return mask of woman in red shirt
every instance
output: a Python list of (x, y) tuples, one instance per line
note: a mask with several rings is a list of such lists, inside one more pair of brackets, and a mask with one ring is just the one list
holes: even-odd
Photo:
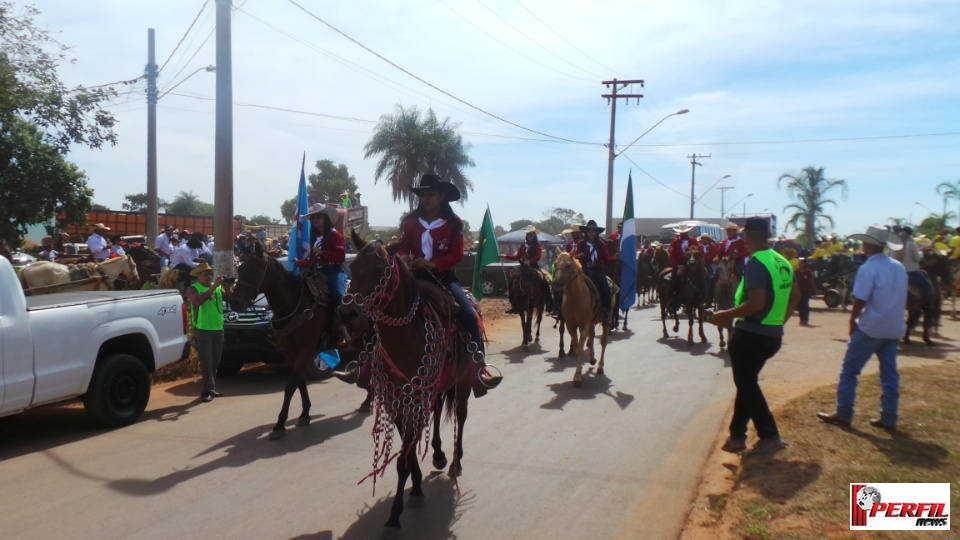
[[(401, 219), (401, 237), (397, 242), (387, 247), (388, 252), (404, 254), (409, 260), (408, 264), (417, 278), (440, 284), (446, 288), (460, 307), (457, 313), (457, 321), (461, 328), (468, 331), (482, 359), (477, 360), (475, 355), (468, 355), (472, 364), (476, 364), (469, 370), (475, 396), (480, 397), (501, 382), (502, 376), (489, 374), (485, 371), (486, 363), (482, 360), (485, 350), (480, 330), (478, 317), (458, 280), (454, 268), (464, 257), (463, 221), (454, 213), (450, 203), (460, 199), (461, 193), (457, 187), (433, 174), (425, 174), (417, 187), (410, 187), (410, 191), (419, 196), (419, 203), (417, 208)], [(352, 380), (352, 374), (337, 374), (341, 379)], [(360, 379), (368, 378), (367, 369), (361, 368)]]
[(589, 220), (586, 225), (581, 225), (580, 230), (585, 236), (577, 245), (572, 255), (579, 260), (586, 275), (592, 280), (599, 290), (601, 307), (604, 315), (604, 324), (609, 326), (611, 320), (612, 296), (604, 267), (614, 265), (615, 259), (610, 256), (605, 243), (599, 235), (606, 228), (597, 226), (595, 220)]
[[(536, 234), (540, 232), (532, 224), (526, 227), (525, 241), (519, 247), (516, 255), (503, 255), (502, 258), (514, 261), (526, 261), (533, 269), (540, 270), (541, 267), (539, 262), (542, 255), (542, 249)], [(508, 280), (508, 296), (511, 306), (507, 313), (517, 314), (521, 312), (517, 307), (514, 292), (513, 279)], [(546, 296), (552, 297), (551, 293)]]
[(305, 275), (318, 279), (322, 274), (325, 278), (329, 288), (331, 304), (335, 313), (340, 305), (346, 286), (346, 280), (343, 264), (345, 260), (345, 243), (343, 235), (333, 227), (333, 220), (338, 217), (337, 208), (318, 203), (313, 205), (310, 212), (304, 217), (309, 217), (311, 222), (311, 251), (306, 259), (294, 259), (294, 264), (304, 270)]

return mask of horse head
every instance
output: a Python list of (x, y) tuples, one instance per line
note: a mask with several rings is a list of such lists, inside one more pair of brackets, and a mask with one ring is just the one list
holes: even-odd
[(244, 258), (242, 262), (237, 269), (237, 279), (230, 297), (230, 304), (236, 311), (243, 311), (249, 308), (261, 292), (261, 288), (266, 280), (271, 261), (279, 265), (276, 261), (266, 256), (260, 244), (256, 243), (254, 247), (254, 253)]
[(582, 271), (582, 265), (569, 253), (560, 253), (554, 262), (555, 270), (553, 284), (555, 288), (562, 288), (573, 279), (576, 275)]
[(124, 260), (122, 274), (127, 276), (127, 282), (129, 290), (139, 289), (141, 283), (141, 279), (134, 259), (130, 255), (125, 255), (121, 257)]

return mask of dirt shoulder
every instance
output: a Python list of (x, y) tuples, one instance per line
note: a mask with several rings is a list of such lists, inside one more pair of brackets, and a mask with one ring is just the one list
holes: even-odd
[[(836, 385), (838, 373), (846, 348), (849, 311), (817, 309), (811, 315), (811, 326), (801, 327), (796, 317), (789, 321), (783, 346), (779, 352), (766, 366), (761, 374), (760, 384), (775, 415), (783, 404), (816, 388)], [(713, 540), (735, 536), (734, 529), (737, 523), (736, 511), (723, 511), (724, 507), (735, 491), (748, 488), (738, 484), (737, 478), (742, 457), (718, 450), (727, 435), (725, 430), (717, 434), (714, 450), (705, 462), (701, 472), (701, 482), (680, 538), (687, 540)], [(934, 337), (937, 347), (928, 348), (918, 339), (911, 345), (901, 345), (897, 363), (900, 369), (954, 363), (960, 356), (960, 321), (954, 320), (947, 315), (943, 319), (939, 337)], [(877, 403), (858, 403), (860, 412), (856, 421), (865, 422), (875, 408)], [(861, 380), (873, 377), (878, 371), (877, 362), (872, 359), (864, 370)], [(783, 431), (782, 436), (789, 446), (791, 433)], [(752, 444), (755, 434), (751, 428), (751, 439), (747, 444)], [(725, 414), (729, 419), (730, 409)]]

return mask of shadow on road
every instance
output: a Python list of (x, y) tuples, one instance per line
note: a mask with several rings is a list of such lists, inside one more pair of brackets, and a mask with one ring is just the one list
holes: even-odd
[[(268, 459), (303, 450), (360, 427), (368, 415), (352, 413), (328, 417), (314, 416), (310, 426), (288, 430), (286, 437), (280, 441), (270, 441), (266, 437), (273, 425), (259, 426), (237, 434), (197, 454), (196, 458), (213, 453), (222, 454), (221, 457), (194, 467), (185, 468), (155, 479), (123, 479), (106, 482), (109, 488), (133, 496), (150, 496), (165, 492), (181, 483), (225, 467), (232, 468), (243, 467), (259, 460)], [(295, 417), (288, 422), (288, 427), (297, 421)]]
[[(217, 378), (217, 389), (230, 396), (245, 396), (275, 394), (281, 396), (290, 375), (290, 370), (281, 365), (269, 365), (265, 364), (246, 368), (234, 376)], [(167, 387), (164, 391), (172, 395), (188, 397), (199, 397), (202, 389), (201, 383), (198, 377), (183, 380)], [(308, 386), (312, 389), (328, 381), (314, 381), (308, 380)], [(278, 404), (282, 398), (278, 396)]]
[(611, 392), (612, 382), (606, 375), (595, 375), (593, 367), (586, 369), (583, 375), (583, 386), (579, 388), (574, 388), (572, 380), (546, 385), (555, 395), (550, 401), (540, 406), (543, 409), (563, 410), (566, 405), (572, 401), (590, 400), (602, 395), (611, 397), (621, 410), (625, 409), (635, 400), (634, 396), (619, 391)]

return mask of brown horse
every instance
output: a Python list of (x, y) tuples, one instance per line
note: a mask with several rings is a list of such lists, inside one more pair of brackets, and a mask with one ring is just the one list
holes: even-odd
[[(467, 354), (479, 354), (475, 349), (467, 350), (461, 345), (454, 319), (452, 299), (444, 303), (427, 291), (402, 259), (387, 252), (379, 241), (367, 243), (353, 231), (352, 240), (359, 253), (351, 265), (351, 293), (344, 298), (344, 303), (354, 303), (373, 323), (375, 334), (368, 348), (371, 352), (371, 385), (374, 395), (374, 471), (368, 476), (381, 477), (391, 461), (395, 458), (398, 477), (396, 493), (385, 533), (396, 533), (400, 526), (405, 486), (408, 478), (412, 478), (410, 506), (422, 505), (424, 496), (418, 450), (427, 451), (425, 443), (432, 435), (433, 467), (443, 469), (447, 463), (439, 434), (441, 409), (447, 401), (447, 414), (456, 417), (455, 451), (448, 475), (455, 477), (462, 474), (463, 436), (470, 390)], [(402, 440), (400, 452), (392, 453), (394, 428)]]
[(138, 244), (130, 247), (126, 250), (128, 255), (133, 259), (136, 265), (138, 274), (141, 278), (140, 287), (141, 288), (156, 275), (161, 274), (162, 270), (161, 263), (159, 256), (154, 252), (143, 245)]
[(592, 366), (597, 362), (594, 353), (595, 324), (602, 324), (601, 345), (601, 353), (596, 373), (600, 375), (604, 375), (604, 358), (610, 328), (603, 324), (603, 316), (598, 292), (588, 277), (584, 274), (580, 263), (568, 253), (562, 253), (556, 257), (554, 282), (556, 286), (564, 290), (561, 309), (564, 323), (571, 339), (571, 348), (576, 360), (576, 369), (573, 380), (574, 387), (582, 387), (582, 366), (585, 346), (589, 353), (589, 361)]
[(687, 341), (689, 345), (693, 344), (693, 326), (695, 318), (698, 324), (698, 333), (702, 344), (707, 341), (703, 328), (703, 318), (702, 314), (703, 304), (706, 293), (706, 278), (703, 261), (703, 252), (699, 249), (689, 249), (685, 255), (684, 274), (681, 278), (680, 287), (680, 294), (684, 311), (689, 320)]
[(638, 297), (637, 308), (648, 305), (654, 301), (656, 293), (656, 274), (652, 264), (652, 260), (641, 252), (637, 256), (637, 291)]
[[(513, 287), (516, 303), (519, 310), (521, 325), (523, 336), (522, 348), (524, 352), (528, 351), (530, 343), (539, 343), (540, 328), (546, 303), (544, 284), (545, 278), (540, 270), (533, 267), (526, 261), (522, 261), (519, 270), (513, 278)], [(534, 315), (536, 319), (536, 336), (533, 335), (533, 327)]]
[[(228, 299), (235, 310), (242, 311), (248, 308), (260, 294), (264, 295), (274, 315), (270, 323), (275, 340), (291, 367), (291, 373), (284, 390), (283, 404), (277, 422), (270, 435), (271, 440), (281, 439), (285, 434), (285, 424), (288, 418), (290, 404), (295, 391), (299, 390), (302, 401), (302, 412), (297, 421), (296, 426), (307, 426), (310, 421), (309, 411), (311, 406), (306, 383), (306, 374), (311, 371), (317, 352), (324, 348), (332, 348), (334, 344), (333, 312), (328, 303), (318, 301), (313, 297), (303, 277), (293, 275), (277, 260), (264, 254), (262, 247), (257, 243), (252, 254), (247, 256), (237, 270), (237, 280), (234, 288)], [(330, 344), (325, 345), (325, 337)]]

